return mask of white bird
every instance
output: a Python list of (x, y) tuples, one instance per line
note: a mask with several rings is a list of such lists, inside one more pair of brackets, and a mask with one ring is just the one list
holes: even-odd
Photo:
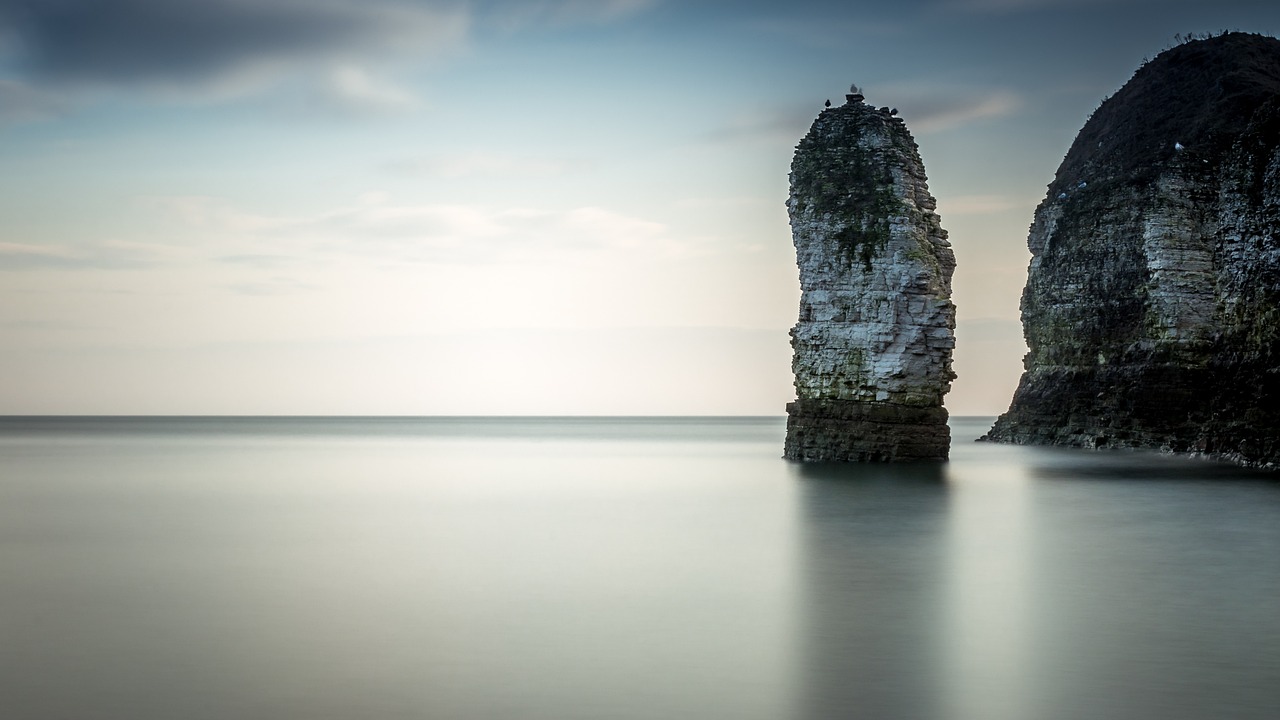
[(1182, 151), (1186, 148), (1179, 142), (1175, 142), (1174, 145), (1174, 150), (1180, 152)]
[(1067, 198), (1068, 197), (1067, 193), (1063, 192), (1058, 195), (1058, 200), (1063, 200)]
[(1080, 181), (1077, 187), (1078, 189), (1082, 189), (1086, 187), (1087, 185), (1087, 181)]

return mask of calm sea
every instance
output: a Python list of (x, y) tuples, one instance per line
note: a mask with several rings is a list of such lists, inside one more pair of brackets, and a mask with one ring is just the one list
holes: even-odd
[(1131, 452), (1088, 452), (972, 443), (990, 420), (958, 418), (950, 463), (918, 466), (799, 466), (782, 461), (782, 419), (0, 418), (0, 717), (16, 720), (630, 719), (1143, 720), (1280, 718), (1280, 483), (1276, 476), (1208, 462)]

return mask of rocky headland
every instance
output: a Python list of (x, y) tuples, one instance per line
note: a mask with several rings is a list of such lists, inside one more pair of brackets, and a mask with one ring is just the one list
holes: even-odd
[(1217, 456), (1249, 465), (1275, 467), (1280, 461), (1280, 40), (1255, 34), (1231, 33), (1184, 43), (1160, 54), (1094, 112), (1071, 146), (1035, 215), (1028, 237), (1031, 260), (1021, 306), (1028, 352), (1024, 372), (1010, 407), (984, 439), (1004, 442), (1099, 447), (1144, 447)]
[(802, 292), (798, 322), (791, 332), (797, 400), (787, 405), (788, 421), (784, 458), (802, 461), (881, 461), (942, 460), (948, 456), (950, 437), (943, 401), (954, 375), (951, 368), (955, 309), (950, 299), (955, 259), (929, 190), (916, 143), (895, 110), (868, 106), (855, 88), (844, 105), (823, 110), (796, 149), (791, 170), (788, 206)]

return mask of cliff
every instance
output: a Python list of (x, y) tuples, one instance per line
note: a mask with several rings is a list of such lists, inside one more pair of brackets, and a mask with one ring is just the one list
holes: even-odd
[(1276, 466), (1280, 455), (1280, 40), (1259, 35), (1232, 33), (1171, 48), (1138, 70), (1128, 83), (1094, 112), (1069, 150), (1035, 215), (1027, 241), (1032, 255), (1021, 307), (1028, 352), (1024, 372), (1010, 407), (985, 438), (996, 441), (1093, 447), (1147, 447), (1220, 456), (1250, 465)]
[(946, 459), (951, 441), (942, 400), (950, 388), (955, 308), (950, 299), (950, 281), (956, 263), (929, 190), (917, 147), (903, 121), (886, 109), (869, 107), (854, 93), (845, 105), (823, 111), (797, 147), (791, 168), (788, 206), (802, 292), (798, 322), (791, 332), (797, 400), (789, 404), (784, 458), (805, 461), (889, 461)]

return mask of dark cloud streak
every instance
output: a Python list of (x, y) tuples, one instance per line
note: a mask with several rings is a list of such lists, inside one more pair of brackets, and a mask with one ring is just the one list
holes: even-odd
[(31, 80), (77, 84), (147, 84), (206, 83), (262, 65), (369, 56), (412, 47), (434, 37), (445, 41), (457, 19), (456, 6), (443, 3), (408, 3), (385, 0), (309, 2), (298, 0), (202, 0), (196, 3), (165, 0), (0, 0), (0, 27), (17, 38), (17, 67)]

